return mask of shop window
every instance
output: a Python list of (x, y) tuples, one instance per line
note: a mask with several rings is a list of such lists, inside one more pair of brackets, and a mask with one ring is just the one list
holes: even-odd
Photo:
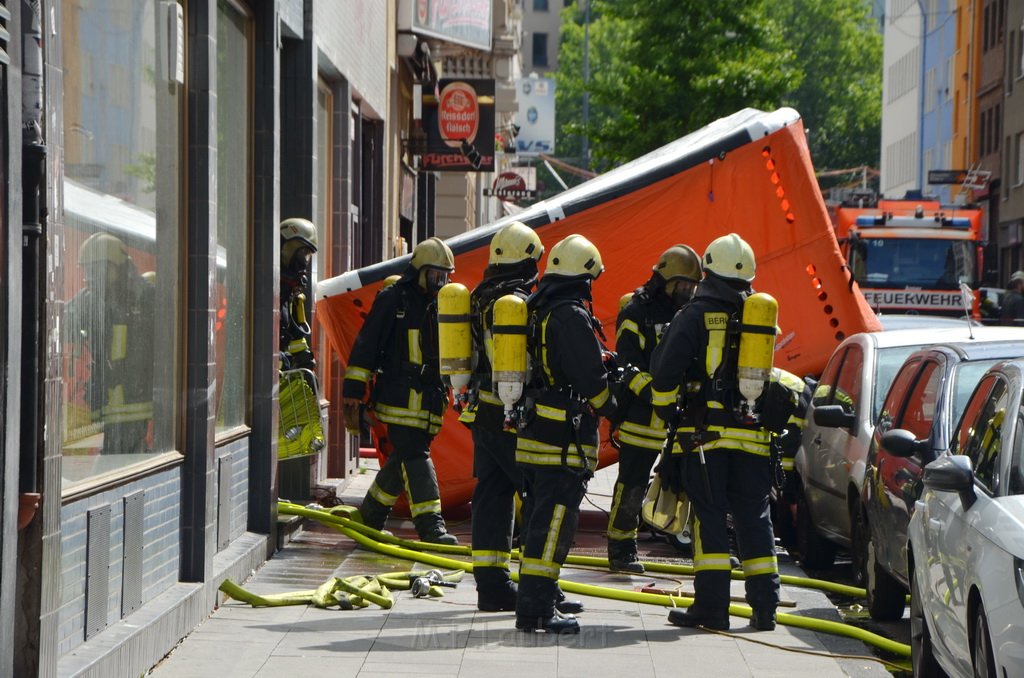
[(248, 425), (249, 359), (251, 353), (250, 238), (252, 217), (250, 189), (252, 147), (252, 25), (251, 18), (236, 4), (227, 0), (219, 0), (217, 27), (217, 227), (216, 320), (217, 390), (216, 431), (219, 436)]
[(54, 217), (52, 242), (59, 243), (59, 286), (54, 294), (62, 305), (60, 327), (62, 402), (62, 483), (66, 495), (111, 482), (144, 468), (163, 453), (179, 450), (182, 330), (180, 241), (181, 217), (182, 81), (169, 59), (167, 14), (173, 3), (141, 3), (128, 0), (111, 0), (100, 3), (62, 0), (62, 30), (58, 32), (63, 56), (63, 213)]

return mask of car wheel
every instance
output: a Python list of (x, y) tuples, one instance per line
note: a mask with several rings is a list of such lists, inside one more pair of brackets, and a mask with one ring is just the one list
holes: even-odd
[(983, 606), (979, 604), (974, 617), (972, 651), (972, 658), (975, 678), (996, 678), (996, 674), (991, 642), (986, 617)]
[(911, 655), (914, 678), (944, 678), (945, 674), (938, 665), (934, 655), (931, 637), (923, 605), (923, 598), (920, 593), (919, 583), (911, 565), (910, 577), (911, 585), (910, 622)]
[(890, 575), (877, 560), (874, 540), (870, 539), (867, 544), (866, 577), (865, 587), (867, 594), (867, 605), (871, 618), (877, 621), (896, 621), (902, 617), (905, 607), (906, 592), (899, 582)]
[(824, 569), (831, 568), (834, 564), (836, 552), (836, 545), (822, 536), (817, 530), (811, 518), (809, 507), (802, 490), (798, 498), (796, 526), (796, 535), (797, 557), (803, 567), (811, 569)]
[(855, 584), (862, 587), (866, 586), (867, 578), (867, 551), (870, 535), (865, 514), (859, 500), (855, 500), (850, 514), (851, 536), (851, 544), (850, 551), (852, 576)]

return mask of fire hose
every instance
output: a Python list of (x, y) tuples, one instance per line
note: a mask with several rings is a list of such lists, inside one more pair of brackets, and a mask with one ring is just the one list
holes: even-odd
[[(402, 539), (366, 526), (357, 520), (357, 510), (353, 507), (335, 507), (331, 512), (281, 501), (278, 506), (279, 513), (296, 515), (316, 520), (340, 532), (365, 548), (400, 559), (424, 563), (431, 566), (473, 572), (472, 562), (454, 559), (438, 553), (470, 556), (472, 547), (430, 544)], [(897, 656), (910, 657), (910, 647), (867, 630), (841, 622), (811, 618), (789, 613), (777, 613), (777, 623), (784, 625), (855, 639)], [(582, 583), (560, 579), (559, 584), (564, 591), (578, 594), (636, 603), (656, 605), (664, 607), (689, 607), (694, 601), (690, 597), (657, 593), (647, 593)], [(864, 589), (815, 579), (782, 575), (782, 583), (794, 586), (819, 589), (854, 597), (865, 597)], [(692, 575), (694, 570), (693, 566), (651, 562), (644, 562), (645, 569), (651, 572)], [(608, 567), (608, 562), (605, 558), (569, 555), (565, 565)], [(752, 612), (751, 607), (732, 603), (729, 607), (729, 615), (750, 619)], [(733, 570), (732, 579), (745, 579), (743, 572)], [(517, 581), (519, 573), (512, 571), (511, 578)], [(518, 558), (518, 552), (513, 552), (513, 558)]]

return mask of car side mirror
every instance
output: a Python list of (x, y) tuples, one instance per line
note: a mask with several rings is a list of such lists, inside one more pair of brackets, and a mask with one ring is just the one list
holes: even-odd
[(814, 408), (813, 419), (816, 425), (831, 428), (852, 428), (856, 423), (856, 415), (848, 412), (840, 405), (827, 405)]
[(917, 440), (910, 431), (903, 429), (891, 429), (883, 434), (881, 438), (881, 445), (888, 452), (894, 456), (904, 458), (911, 457), (918, 453), (922, 455), (928, 451), (929, 440)]
[(977, 498), (974, 488), (974, 477), (970, 458), (964, 455), (944, 455), (924, 467), (922, 481), (925, 487), (933, 490), (954, 492), (958, 493), (965, 511), (969, 509), (975, 502)]

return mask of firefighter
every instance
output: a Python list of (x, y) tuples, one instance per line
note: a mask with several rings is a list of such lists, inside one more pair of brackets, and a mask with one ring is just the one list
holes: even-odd
[(516, 610), (516, 628), (528, 632), (539, 630), (559, 634), (580, 632), (577, 619), (556, 614), (557, 581), (578, 525), (580, 504), (597, 464), (598, 417), (614, 413), (615, 400), (610, 391), (602, 347), (597, 337), (600, 325), (590, 310), (592, 282), (604, 271), (599, 250), (582, 235), (571, 235), (553, 246), (536, 293), (530, 297), (530, 350), (535, 374), (526, 390), (516, 446), (516, 463), (522, 468), (530, 509), (521, 536), (520, 580)]
[(351, 350), (343, 386), (343, 408), (347, 430), (356, 434), (360, 429), (361, 410), (367, 395), (367, 386), (372, 381), (369, 409), (384, 427), (392, 450), (364, 498), (360, 511), (364, 524), (382, 530), (393, 506), (404, 488), (416, 529), (422, 541), (445, 544), (458, 544), (457, 538), (447, 532), (442, 516), (436, 472), (429, 455), (431, 441), (439, 430), (448, 401), (448, 393), (439, 374), (438, 359), (436, 296), (454, 270), (454, 256), (444, 241), (432, 237), (418, 244), (402, 277), (377, 295)]
[(316, 364), (310, 344), (310, 326), (306, 318), (306, 311), (309, 265), (312, 255), (317, 252), (317, 232), (313, 223), (303, 218), (290, 218), (281, 222), (279, 227), (281, 240), (280, 255), (281, 264), (280, 291), (280, 346), (283, 369), (314, 369)]
[(85, 240), (79, 250), (79, 264), (84, 274), (85, 286), (66, 304), (65, 333), (75, 355), (86, 353), (90, 357), (88, 381), (85, 388), (86, 401), (92, 419), (103, 424), (102, 454), (136, 454), (150, 451), (149, 428), (153, 415), (153, 373), (155, 285), (140, 275), (123, 242), (115, 236), (105, 233), (95, 233)]
[(472, 293), (473, 322), (472, 335), (477, 360), (470, 385), (470, 403), (459, 419), (471, 427), (474, 446), (474, 475), (477, 481), (472, 498), (472, 557), (478, 596), (478, 608), (482, 611), (513, 611), (516, 604), (516, 587), (509, 575), (515, 508), (515, 496), (524, 494), (522, 474), (515, 462), (516, 438), (514, 430), (506, 430), (504, 408), (492, 382), (492, 358), (494, 350), (491, 330), (495, 323), (494, 304), (502, 296), (510, 294), (525, 300), (535, 288), (538, 274), (538, 263), (544, 251), (540, 238), (533, 229), (520, 222), (512, 222), (497, 232), (490, 242), (488, 264), (481, 282)]
[(637, 558), (637, 534), (641, 507), (656, 457), (664, 446), (666, 434), (665, 423), (655, 414), (650, 404), (651, 392), (650, 358), (665, 329), (677, 311), (690, 300), (701, 278), (700, 256), (686, 245), (675, 245), (664, 252), (653, 267), (650, 279), (635, 291), (617, 317), (616, 350), (620, 364), (629, 365), (627, 376), (623, 380), (628, 390), (618, 404), (619, 412), (624, 412), (624, 420), (616, 426), (619, 448), (619, 465), (607, 530), (609, 570), (642, 575), (644, 568)]
[[(732, 513), (745, 580), (747, 601), (753, 610), (750, 625), (757, 630), (774, 630), (780, 585), (769, 506), (771, 486), (770, 432), (764, 428), (757, 412), (766, 410), (771, 396), (782, 390), (786, 402), (791, 402), (788, 389), (766, 388), (752, 408), (738, 367), (741, 332), (758, 332), (758, 328), (739, 325), (755, 274), (755, 257), (749, 245), (735, 233), (713, 240), (703, 255), (704, 276), (691, 303), (680, 312), (652, 356), (652, 402), (661, 418), (679, 423), (675, 442), (658, 469), (665, 485), (686, 491), (696, 516), (694, 542), (695, 595), (692, 607), (670, 611), (669, 622), (682, 627), (702, 626), (720, 630), (729, 629), (730, 561), (727, 513)], [(773, 339), (769, 341), (766, 374), (770, 374)], [(775, 333), (774, 318), (769, 333)]]
[(796, 402), (795, 410), (784, 425), (782, 435), (772, 437), (772, 459), (774, 474), (775, 505), (773, 515), (773, 525), (783, 544), (790, 550), (796, 550), (796, 533), (795, 516), (800, 487), (800, 479), (794, 472), (794, 460), (800, 446), (806, 422), (805, 416), (813, 395), (813, 388), (807, 380), (780, 368), (774, 368), (772, 379), (791, 391)]

